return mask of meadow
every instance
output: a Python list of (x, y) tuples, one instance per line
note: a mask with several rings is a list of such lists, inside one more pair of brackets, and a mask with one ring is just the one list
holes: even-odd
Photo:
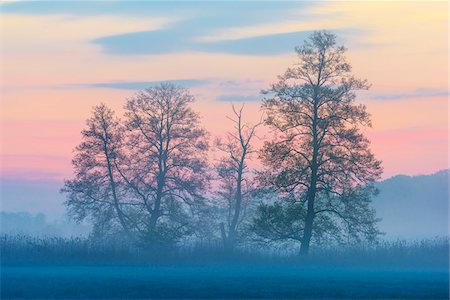
[(307, 259), (286, 253), (279, 254), (247, 249), (232, 255), (226, 255), (216, 248), (186, 247), (170, 251), (158, 251), (143, 249), (115, 241), (94, 242), (88, 239), (35, 238), (23, 236), (3, 236), (1, 240), (1, 299), (85, 299), (192, 298), (285, 298), (388, 299), (398, 298), (421, 299), (449, 299), (448, 239), (441, 239), (413, 242), (385, 242), (372, 247), (316, 248)]

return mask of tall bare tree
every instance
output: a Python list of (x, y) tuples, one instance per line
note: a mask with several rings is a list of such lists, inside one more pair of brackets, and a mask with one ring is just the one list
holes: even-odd
[(250, 156), (254, 151), (251, 142), (255, 135), (255, 130), (261, 123), (253, 125), (246, 124), (243, 119), (243, 106), (237, 111), (233, 104), (232, 108), (234, 116), (230, 120), (234, 123), (234, 127), (233, 131), (227, 133), (225, 140), (218, 139), (216, 143), (217, 148), (226, 154), (216, 166), (217, 172), (221, 182), (219, 194), (222, 199), (226, 201), (227, 217), (227, 225), (225, 229), (225, 223), (221, 223), (221, 233), (224, 246), (226, 250), (231, 251), (235, 248), (238, 237), (238, 228), (245, 217), (245, 209), (253, 188), (252, 178), (248, 174), (248, 166), (247, 162)]
[(82, 142), (75, 149), (75, 156), (72, 162), (75, 173), (75, 179), (66, 180), (62, 192), (69, 194), (66, 204), (75, 218), (81, 221), (86, 218), (90, 218), (98, 230), (112, 227), (125, 232), (130, 235), (132, 228), (125, 212), (126, 204), (123, 198), (123, 186), (115, 167), (116, 161), (121, 150), (121, 142), (123, 138), (123, 131), (113, 111), (104, 104), (100, 104), (93, 109), (92, 117), (87, 120), (87, 128), (82, 131)]
[(190, 107), (195, 98), (185, 89), (169, 83), (164, 83), (158, 86), (150, 88), (138, 93), (127, 102), (125, 115), (128, 131), (127, 137), (128, 161), (118, 167), (121, 175), (134, 199), (142, 204), (149, 217), (145, 221), (147, 233), (151, 235), (176, 235), (188, 228), (188, 211), (200, 203), (203, 197), (208, 177), (206, 173), (208, 144), (206, 131), (200, 126), (200, 116)]
[[(261, 174), (261, 181), (264, 185), (274, 187), (281, 193), (292, 196), (302, 205), (304, 213), (301, 226), (297, 228), (301, 233), (295, 235), (301, 243), (300, 254), (307, 254), (314, 231), (321, 229), (320, 218), (328, 220), (340, 220), (355, 232), (359, 230), (374, 233), (374, 214), (367, 205), (367, 199), (374, 191), (370, 186), (381, 174), (381, 162), (375, 159), (369, 148), (369, 142), (360, 131), (361, 126), (371, 126), (370, 117), (364, 105), (355, 103), (355, 91), (369, 88), (366, 80), (359, 80), (352, 76), (351, 67), (344, 55), (346, 48), (336, 45), (336, 36), (325, 31), (319, 31), (312, 34), (302, 47), (296, 48), (299, 62), (287, 70), (268, 91), (263, 106), (267, 114), (266, 124), (275, 130), (278, 137), (266, 143), (260, 155), (267, 169)], [(366, 214), (366, 218), (358, 218), (352, 211), (351, 206), (355, 212), (357, 207)]]

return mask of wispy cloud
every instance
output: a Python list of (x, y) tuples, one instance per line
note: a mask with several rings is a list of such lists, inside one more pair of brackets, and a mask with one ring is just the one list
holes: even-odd
[(411, 91), (395, 92), (372, 92), (369, 94), (369, 98), (375, 100), (393, 100), (414, 99), (423, 98), (444, 97), (448, 97), (449, 93), (448, 90), (442, 89), (423, 88), (419, 88)]
[(133, 90), (142, 90), (151, 87), (156, 86), (164, 82), (170, 82), (176, 85), (187, 88), (199, 86), (208, 84), (211, 81), (207, 79), (177, 79), (179, 80), (156, 81), (119, 81), (103, 82), (80, 84), (63, 85), (62, 88), (95, 88), (110, 89)]
[(299, 45), (310, 35), (311, 31), (296, 31), (298, 32), (281, 33), (241, 39), (233, 40), (210, 42), (198, 42), (193, 46), (199, 50), (197, 51), (212, 52), (217, 52), (241, 55), (275, 55), (279, 54), (292, 53), (295, 47)]
[[(106, 53), (119, 55), (163, 54), (185, 52), (199, 52), (222, 53), (249, 55), (270, 55), (291, 52), (295, 46), (301, 43), (311, 29), (306, 31), (299, 20), (306, 21), (309, 17), (309, 8), (319, 5), (313, 2), (212, 2), (177, 2), (175, 11), (172, 3), (156, 2), (88, 2), (65, 2), (57, 2), (11, 3), (2, 6), (2, 13), (41, 15), (64, 15), (71, 19), (92, 16), (98, 17), (105, 16), (133, 17), (133, 21), (153, 19), (171, 20), (157, 30), (119, 32), (102, 36), (91, 40), (95, 44), (100, 45)], [(260, 30), (256, 32), (250, 31), (243, 35), (237, 34), (228, 35), (227, 32), (241, 28), (258, 28), (268, 23), (281, 30)], [(280, 15), (284, 16), (282, 22), (290, 21), (296, 26), (277, 26), (280, 22)], [(224, 35), (232, 38), (219, 38)]]
[(217, 85), (217, 90), (221, 92), (215, 99), (222, 102), (256, 102), (261, 100), (262, 96), (260, 92), (267, 84), (264, 80), (254, 80), (248, 79), (246, 80), (225, 80), (219, 81)]
[(250, 102), (259, 101), (263, 98), (259, 95), (240, 95), (233, 94), (229, 95), (222, 95), (217, 98), (217, 100), (225, 102)]
[(182, 24), (175, 27), (152, 31), (135, 32), (98, 38), (93, 40), (92, 42), (101, 46), (106, 53), (124, 55), (163, 54), (181, 52), (202, 52), (223, 53), (243, 55), (270, 55), (287, 53), (291, 53), (295, 47), (302, 43), (310, 33), (310, 31), (303, 31), (275, 34), (233, 40), (219, 41), (201, 41), (197, 39), (199, 32), (191, 31), (188, 26)]
[[(100, 45), (106, 53), (118, 55), (153, 55), (184, 52), (194, 52), (223, 53), (237, 55), (251, 55), (255, 56), (276, 55), (292, 53), (295, 47), (301, 45), (314, 30), (310, 30), (278, 33), (274, 34), (264, 34), (253, 37), (249, 37), (234, 39), (205, 41), (197, 38), (201, 36), (180, 24), (179, 26), (171, 28), (165, 28), (160, 30), (136, 32), (107, 36), (92, 40), (92, 43)], [(360, 35), (360, 30), (350, 28), (334, 30), (335, 33), (341, 36)], [(378, 46), (366, 44), (357, 46), (366, 48)]]

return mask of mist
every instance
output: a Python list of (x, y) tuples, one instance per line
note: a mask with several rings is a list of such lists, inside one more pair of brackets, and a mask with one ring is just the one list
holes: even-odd
[[(433, 174), (413, 176), (398, 175), (379, 182), (377, 186), (380, 193), (373, 199), (373, 204), (380, 219), (379, 226), (383, 233), (382, 240), (399, 240), (412, 241), (432, 239), (438, 237), (444, 238), (449, 236), (448, 218), (449, 178), (450, 170), (444, 170)], [(63, 198), (59, 191), (63, 181), (48, 181), (43, 185), (34, 181), (20, 180), (3, 181), (1, 202), (3, 210), (0, 214), (0, 233), (5, 234), (50, 235), (69, 237), (89, 234), (92, 228), (88, 221), (78, 224), (66, 213), (63, 202)]]

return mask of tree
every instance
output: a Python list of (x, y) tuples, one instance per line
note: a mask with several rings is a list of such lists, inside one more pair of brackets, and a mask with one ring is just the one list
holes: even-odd
[(246, 176), (248, 169), (247, 161), (249, 157), (254, 151), (251, 142), (255, 134), (255, 129), (261, 124), (249, 125), (244, 123), (242, 114), (244, 106), (238, 111), (232, 106), (234, 118), (229, 118), (234, 124), (234, 128), (233, 132), (228, 132), (225, 140), (217, 140), (216, 144), (217, 148), (226, 154), (217, 165), (216, 168), (221, 184), (218, 194), (226, 202), (227, 218), (227, 225), (225, 229), (225, 223), (221, 223), (221, 235), (225, 250), (229, 251), (233, 251), (236, 245), (238, 234), (238, 228), (245, 217), (245, 210), (248, 200), (253, 189), (253, 185), (251, 179)]
[(127, 147), (128, 151), (127, 159), (118, 166), (119, 173), (126, 184), (131, 197), (141, 204), (148, 217), (142, 220), (145, 225), (144, 231), (148, 239), (172, 239), (182, 236), (189, 228), (189, 211), (200, 205), (208, 178), (206, 171), (208, 145), (206, 132), (200, 125), (200, 116), (192, 110), (190, 106), (194, 99), (187, 90), (169, 83), (164, 83), (158, 86), (150, 88), (138, 93), (126, 102), (126, 107)]
[(89, 217), (93, 222), (95, 230), (103, 232), (106, 230), (121, 231), (130, 236), (132, 228), (126, 213), (126, 204), (123, 198), (123, 186), (120, 181), (120, 177), (116, 170), (115, 165), (120, 152), (123, 135), (123, 131), (113, 111), (104, 104), (100, 104), (93, 109), (92, 117), (87, 120), (87, 128), (82, 131), (82, 142), (75, 149), (76, 153), (72, 162), (75, 173), (75, 179), (66, 180), (62, 192), (69, 194), (66, 203), (72, 215), (79, 221)]
[[(263, 105), (267, 115), (265, 121), (279, 136), (272, 141), (266, 142), (260, 155), (266, 169), (260, 174), (260, 182), (267, 187), (273, 187), (281, 194), (303, 205), (301, 233), (299, 239), (301, 243), (300, 254), (307, 254), (315, 229), (322, 228), (319, 218), (332, 220), (334, 225), (343, 224), (353, 233), (372, 235), (376, 232), (374, 212), (369, 208), (370, 196), (376, 193), (372, 183), (382, 175), (381, 162), (375, 159), (369, 148), (369, 141), (361, 132), (362, 127), (371, 125), (370, 117), (364, 105), (355, 103), (355, 91), (368, 89), (369, 85), (366, 80), (359, 80), (352, 76), (351, 67), (344, 56), (346, 48), (336, 45), (336, 36), (325, 31), (319, 31), (312, 34), (302, 47), (295, 48), (300, 61), (279, 77), (279, 81), (268, 90)], [(355, 217), (355, 211), (363, 214)]]

